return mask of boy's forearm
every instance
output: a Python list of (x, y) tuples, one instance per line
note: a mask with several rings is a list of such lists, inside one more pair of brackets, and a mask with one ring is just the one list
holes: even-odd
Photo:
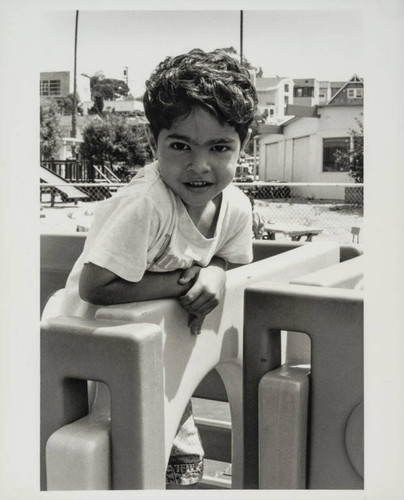
[(82, 298), (91, 303), (97, 305), (110, 305), (157, 299), (166, 298), (176, 298), (187, 292), (192, 287), (193, 282), (183, 284), (177, 283), (180, 276), (181, 270), (164, 273), (146, 272), (140, 282), (130, 282), (117, 277), (109, 283), (96, 289), (92, 294)]
[(215, 256), (210, 260), (209, 266), (213, 266), (218, 267), (224, 270), (225, 271), (227, 270), (228, 264), (226, 260), (221, 257)]

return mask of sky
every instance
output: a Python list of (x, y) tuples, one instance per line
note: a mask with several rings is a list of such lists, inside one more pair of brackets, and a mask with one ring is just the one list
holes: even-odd
[[(90, 76), (101, 69), (106, 77), (124, 79), (123, 73), (124, 67), (128, 67), (128, 83), (132, 94), (137, 97), (143, 93), (144, 83), (157, 64), (167, 56), (174, 56), (196, 47), (206, 50), (233, 46), (239, 53), (240, 47), (240, 10), (164, 10), (144, 11), (140, 10), (100, 11), (80, 10), (78, 24), (77, 75), (84, 73)], [(264, 77), (285, 76), (296, 78), (315, 78), (319, 80), (346, 81), (355, 73), (361, 76), (363, 72), (362, 12), (353, 10), (243, 10), (243, 53), (254, 66), (262, 67)], [(72, 78), (74, 63), (75, 10), (53, 11), (48, 10), (41, 13), (40, 71), (70, 71)]]

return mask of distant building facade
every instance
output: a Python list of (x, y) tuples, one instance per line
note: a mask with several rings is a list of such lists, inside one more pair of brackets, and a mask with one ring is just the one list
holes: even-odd
[(256, 77), (255, 81), (255, 85), (257, 93), (258, 103), (258, 109), (260, 113), (265, 119), (266, 123), (281, 123), (285, 118), (285, 112), (286, 108), (289, 104), (293, 104), (294, 95), (293, 92), (294, 83), (292, 78), (286, 77), (276, 77), (272, 78)]
[[(303, 109), (301, 116), (296, 115), (277, 127), (261, 125), (259, 142), (260, 160), (259, 172), (261, 181), (277, 180), (287, 182), (318, 183), (340, 183), (353, 182), (347, 169), (341, 170), (335, 161), (334, 153), (339, 149), (345, 149), (350, 143), (349, 129), (358, 129), (357, 119), (363, 120), (364, 83), (362, 79), (355, 74), (351, 79), (341, 85), (327, 102)], [(305, 196), (317, 197), (318, 190), (308, 188), (298, 188)], [(327, 194), (327, 198), (343, 198), (343, 193), (337, 192), (335, 188), (330, 188)], [(313, 89), (312, 95), (298, 96), (302, 98), (315, 99), (314, 85), (310, 87), (299, 87)], [(291, 109), (297, 110), (299, 105), (293, 105)], [(330, 84), (329, 90), (331, 94), (332, 88)]]
[(313, 106), (319, 104), (319, 97), (320, 89), (319, 82), (315, 79), (312, 78), (308, 79), (293, 79), (294, 85), (293, 102), (295, 105), (306, 106)]
[(61, 105), (64, 98), (68, 96), (70, 92), (70, 71), (62, 71), (60, 72), (40, 72), (40, 99), (53, 98)]
[[(133, 99), (128, 99), (124, 98), (119, 100), (103, 100), (104, 105), (103, 110), (106, 112), (112, 112), (122, 114), (129, 114), (138, 111), (144, 112), (143, 103), (137, 100)], [(90, 101), (81, 102), (81, 107), (84, 115), (87, 115), (89, 111), (93, 106), (94, 102), (90, 100)]]

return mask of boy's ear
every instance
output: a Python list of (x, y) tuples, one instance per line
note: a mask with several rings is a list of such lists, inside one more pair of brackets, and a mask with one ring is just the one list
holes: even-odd
[(241, 145), (240, 149), (240, 153), (242, 152), (248, 143), (251, 136), (252, 130), (253, 129), (248, 129), (247, 135), (246, 136), (242, 144)]
[(154, 137), (150, 129), (150, 127), (147, 127), (147, 131), (146, 132), (148, 143), (152, 151), (154, 157), (157, 159), (157, 145)]

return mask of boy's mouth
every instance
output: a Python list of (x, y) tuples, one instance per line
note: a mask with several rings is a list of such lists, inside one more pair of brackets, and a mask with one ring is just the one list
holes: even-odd
[(185, 185), (186, 186), (190, 188), (204, 188), (212, 185), (214, 183), (212, 183), (205, 181), (190, 181), (184, 183)]

